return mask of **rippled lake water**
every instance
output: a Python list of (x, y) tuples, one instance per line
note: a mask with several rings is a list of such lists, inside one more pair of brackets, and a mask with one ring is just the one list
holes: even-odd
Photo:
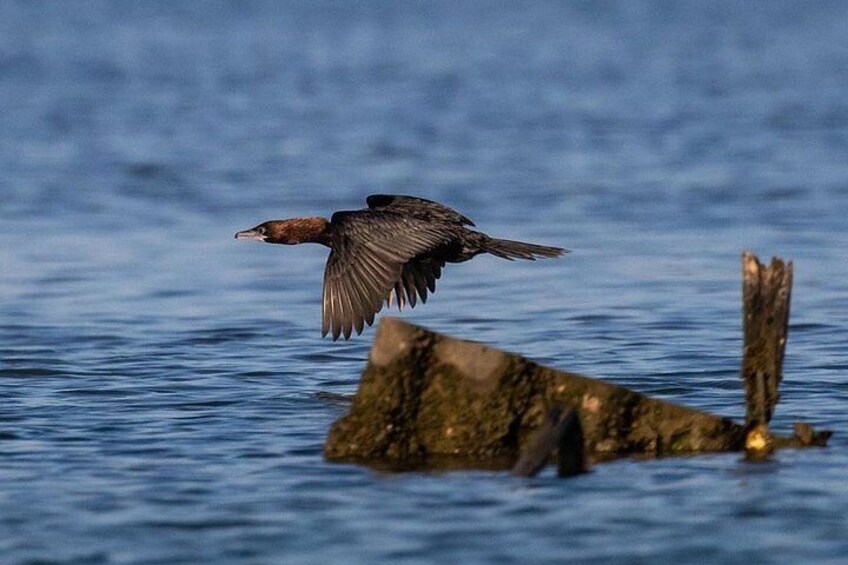
[[(0, 561), (6, 563), (647, 562), (841, 562), (848, 553), (848, 101), (848, 5), (837, 2), (708, 3), (270, 2), (7, 2), (0, 4)], [(345, 343), (320, 339), (320, 292), (325, 250), (316, 246), (284, 248), (233, 241), (233, 233), (266, 219), (357, 208), (375, 191), (417, 194), (455, 206), (490, 234), (569, 247), (574, 253), (562, 260), (518, 264), (485, 257), (448, 268), (433, 301), (402, 316), (440, 331), (517, 351), (544, 363), (609, 379), (644, 392), (741, 419), (740, 252), (794, 259), (796, 272), (784, 384), (773, 427), (786, 432), (798, 418), (837, 432), (827, 450), (783, 451), (770, 464), (743, 463), (737, 454), (605, 464), (578, 478), (558, 481), (550, 470), (531, 480), (490, 472), (384, 475), (362, 467), (325, 463), (320, 452), (326, 431), (344, 409), (316, 398), (318, 392), (353, 393), (374, 331)]]

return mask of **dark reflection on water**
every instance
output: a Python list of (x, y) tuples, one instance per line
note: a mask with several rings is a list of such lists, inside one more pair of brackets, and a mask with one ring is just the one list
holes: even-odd
[[(0, 554), (4, 563), (353, 562), (528, 562), (839, 561), (848, 551), (846, 516), (848, 324), (848, 104), (848, 13), (841, 3), (704, 4), (426, 3), (125, 3), (104, 1), (87, 3), (0, 3), (0, 467)], [(246, 245), (231, 235), (264, 219), (357, 208), (371, 192), (407, 192), (445, 201), (465, 212), (489, 233), (572, 248), (565, 260), (520, 264), (484, 258), (449, 268), (433, 301), (402, 316), (435, 329), (499, 345), (551, 365), (607, 378), (645, 392), (734, 417), (743, 415), (737, 372), (741, 345), (739, 255), (744, 248), (794, 259), (796, 275), (785, 378), (775, 427), (787, 431), (798, 418), (838, 432), (828, 450), (781, 453), (775, 462), (755, 466), (734, 455), (610, 463), (571, 481), (557, 481), (551, 469), (532, 481), (490, 471), (394, 474), (322, 462), (321, 442), (356, 385), (374, 331), (345, 344), (319, 339), (323, 249)]]

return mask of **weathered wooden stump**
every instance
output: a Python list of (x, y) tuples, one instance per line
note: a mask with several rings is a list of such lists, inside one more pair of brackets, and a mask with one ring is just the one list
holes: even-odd
[(742, 367), (742, 375), (745, 385), (746, 409), (746, 425), (769, 424), (779, 397), (779, 385), (782, 379), (782, 367), (787, 339), (793, 269), (792, 262), (786, 263), (774, 257), (769, 267), (764, 266), (748, 251), (743, 256), (743, 323), (744, 343)]

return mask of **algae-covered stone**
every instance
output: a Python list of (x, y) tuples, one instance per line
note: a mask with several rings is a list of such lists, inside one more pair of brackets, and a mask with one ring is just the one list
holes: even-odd
[(634, 454), (658, 455), (741, 449), (744, 438), (742, 427), (725, 418), (651, 398), (611, 383), (544, 367), (522, 357), (476, 343), (443, 336), (392, 318), (384, 318), (377, 332), (368, 363), (349, 413), (333, 425), (324, 448), (328, 459), (418, 466), (448, 457), (471, 466), (491, 466), (492, 461), (514, 461), (527, 438), (541, 425), (552, 407), (574, 407), (579, 418), (588, 457)]

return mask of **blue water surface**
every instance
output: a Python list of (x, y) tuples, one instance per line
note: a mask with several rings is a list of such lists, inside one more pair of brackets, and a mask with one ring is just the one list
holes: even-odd
[[(848, 4), (840, 2), (234, 2), (6, 1), (0, 2), (0, 562), (9, 564), (674, 562), (843, 563), (848, 549)], [(609, 463), (565, 482), (548, 470), (531, 480), (490, 472), (385, 475), (362, 467), (325, 463), (321, 453), (326, 431), (345, 408), (315, 397), (317, 392), (353, 393), (374, 331), (345, 343), (320, 339), (320, 293), (325, 250), (315, 245), (287, 248), (233, 241), (233, 233), (263, 220), (357, 208), (376, 192), (417, 194), (455, 206), (489, 234), (569, 247), (568, 258), (519, 264), (486, 257), (448, 268), (431, 303), (401, 315), (414, 323), (526, 354), (543, 363), (596, 376), (657, 396), (735, 418), (742, 418), (740, 256), (744, 249), (794, 260), (795, 282), (782, 398), (772, 427), (785, 433), (800, 419), (837, 432), (826, 450), (783, 451), (769, 464), (743, 463), (737, 454)]]

